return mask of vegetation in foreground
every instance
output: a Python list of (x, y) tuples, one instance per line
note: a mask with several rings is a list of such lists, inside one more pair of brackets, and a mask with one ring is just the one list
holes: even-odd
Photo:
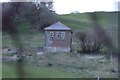
[[(79, 50), (79, 49), (73, 35), (73, 41), (74, 49), (75, 53), (52, 53), (40, 55), (36, 55), (38, 47), (43, 46), (44, 46), (44, 32), (36, 29), (31, 29), (28, 27), (32, 25), (31, 24), (26, 22), (25, 23), (18, 25), (17, 28), (20, 34), (19, 35), (21, 41), (23, 45), (24, 50), (23, 51), (24, 55), (26, 56), (25, 61), (25, 66), (24, 70), (28, 75), (24, 76), (27, 77), (53, 77), (51, 78), (60, 77), (79, 77), (84, 78), (88, 77), (88, 78), (92, 77), (96, 77), (96, 75), (102, 77), (110, 78), (119, 76), (118, 75), (117, 69), (117, 60), (115, 59), (114, 58), (112, 64), (110, 60), (110, 54), (109, 57), (106, 57), (100, 53), (99, 57), (100, 55), (104, 56), (102, 58), (98, 57), (99, 58), (93, 58), (96, 57), (95, 54), (91, 56), (91, 55), (81, 55), (75, 51)], [(89, 17), (89, 13), (82, 13), (78, 14), (74, 14), (62, 15), (57, 15), (58, 20), (65, 24), (67, 26), (68, 26), (75, 32), (80, 29), (81, 30), (85, 29), (86, 30), (92, 29), (92, 26), (91, 21)], [(117, 46), (117, 35), (114, 35), (117, 34), (117, 21), (116, 17), (113, 16), (117, 14), (115, 12), (107, 13), (101, 12), (103, 13), (97, 13), (99, 17), (99, 22), (103, 27), (106, 31), (115, 33), (114, 34), (113, 39), (115, 39), (113, 41)], [(9, 66), (9, 62), (3, 62), (3, 77), (17, 77), (17, 73), (15, 71), (15, 63), (13, 61)], [(13, 48), (17, 48), (13, 43), (13, 42), (9, 34), (5, 33), (3, 33), (2, 42), (3, 40), (2, 45), (5, 46), (6, 46), (11, 49)], [(114, 18), (114, 22), (113, 20)]]
[[(24, 77), (27, 78), (74, 78), (78, 76), (73, 73), (69, 72), (68, 72), (62, 69), (55, 68), (51, 67), (42, 67), (34, 65), (26, 64), (25, 64), (23, 68), (24, 72), (22, 73), (24, 73)], [(16, 64), (14, 62), (10, 63), (12, 62), (8, 63), (3, 63), (2, 68), (3, 66), (2, 70), (3, 68), (2, 73), (2, 77), (5, 78), (18, 78), (19, 76), (18, 75), (19, 71), (18, 73), (16, 69)]]
[[(114, 57), (111, 63), (109, 56), (108, 57), (104, 55), (100, 55), (96, 54), (92, 55), (75, 53), (45, 53), (47, 54), (42, 54), (34, 56), (28, 57), (26, 58), (24, 63), (23, 64), (23, 68), (25, 75), (24, 77), (32, 78), (36, 77), (41, 78), (96, 78), (94, 77), (99, 76), (101, 78), (117, 78), (118, 74), (118, 66), (116, 57), (115, 59)], [(15, 61), (13, 62), (3, 62), (3, 77), (7, 78), (11, 77), (12, 78), (17, 77), (16, 66), (15, 64), (18, 63)]]

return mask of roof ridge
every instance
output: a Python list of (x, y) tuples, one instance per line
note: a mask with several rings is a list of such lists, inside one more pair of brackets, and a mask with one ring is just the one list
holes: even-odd
[[(46, 30), (72, 30), (70, 28), (63, 24), (59, 21), (60, 22), (57, 22), (43, 29)], [(61, 25), (62, 25), (62, 26), (61, 27)]]

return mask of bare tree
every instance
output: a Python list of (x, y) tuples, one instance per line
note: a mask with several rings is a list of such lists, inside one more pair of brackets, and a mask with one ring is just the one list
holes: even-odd
[(101, 42), (99, 38), (95, 33), (94, 31), (86, 31), (82, 30), (84, 31), (79, 31), (75, 33), (75, 35), (78, 41), (79, 45), (81, 49), (81, 52), (89, 53), (94, 52), (100, 52), (100, 51), (103, 47), (103, 43)]

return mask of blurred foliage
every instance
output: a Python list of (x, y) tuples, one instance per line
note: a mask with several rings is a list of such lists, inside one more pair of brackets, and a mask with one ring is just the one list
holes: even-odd
[(84, 53), (94, 53), (102, 51), (104, 47), (105, 48), (106, 47), (103, 42), (104, 39), (101, 37), (102, 35), (101, 36), (97, 36), (95, 32), (93, 31), (89, 31), (81, 30), (80, 32), (80, 30), (76, 32), (75, 35), (76, 38), (80, 48), (80, 51)]
[[(34, 28), (39, 30), (43, 30), (43, 28), (48, 26), (54, 23), (55, 22), (56, 22), (55, 16), (56, 14), (54, 12), (52, 6), (53, 8), (53, 6), (52, 2), (48, 3), (46, 2), (42, 2), (38, 4), (37, 4), (33, 2), (13, 2), (9, 3), (4, 3), (2, 4), (3, 12), (2, 10), (3, 14), (3, 20), (6, 15), (12, 20), (14, 25), (17, 25), (27, 22), (28, 24), (29, 22), (32, 27), (30, 27), (30, 29)], [(5, 26), (4, 28), (5, 24), (4, 26), (3, 24), (3, 31), (5, 30)], [(2, 23), (4, 24), (4, 22)]]

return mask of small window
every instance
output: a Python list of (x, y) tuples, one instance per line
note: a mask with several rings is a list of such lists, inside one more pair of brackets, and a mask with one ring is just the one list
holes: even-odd
[(53, 40), (54, 34), (54, 32), (50, 32), (50, 40)]
[(65, 32), (61, 32), (61, 39), (64, 40), (65, 38)]
[(60, 32), (57, 31), (56, 34), (56, 39), (60, 39)]

